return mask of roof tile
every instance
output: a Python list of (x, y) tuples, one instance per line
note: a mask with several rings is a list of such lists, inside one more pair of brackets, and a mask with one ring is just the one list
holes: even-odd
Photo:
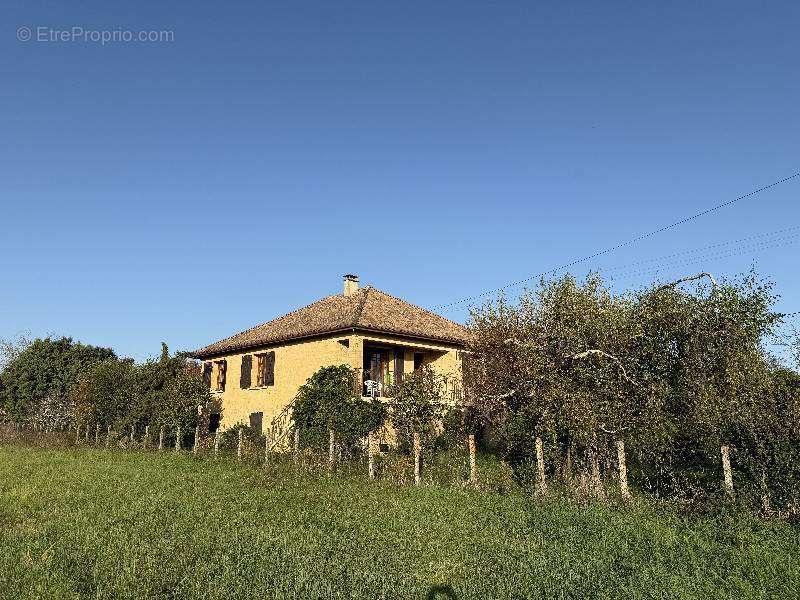
[(371, 287), (366, 286), (350, 296), (340, 295), (330, 296), (280, 317), (209, 345), (193, 353), (197, 357), (204, 357), (348, 329), (360, 329), (459, 344), (467, 342), (468, 333), (466, 328), (450, 320)]

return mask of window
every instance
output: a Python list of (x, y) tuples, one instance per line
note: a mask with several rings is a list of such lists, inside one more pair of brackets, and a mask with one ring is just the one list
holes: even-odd
[(226, 360), (216, 362), (217, 371), (216, 384), (216, 391), (224, 391), (226, 382)]
[(424, 362), (424, 355), (421, 353), (414, 353), (414, 369), (415, 371), (419, 369), (423, 366)]
[(252, 355), (243, 355), (241, 362), (241, 366), (240, 385), (241, 389), (248, 389), (251, 387), (252, 369)]
[(274, 351), (268, 353), (256, 355), (257, 361), (257, 386), (261, 387), (274, 385), (274, 377), (275, 355)]
[(217, 432), (220, 424), (221, 417), (220, 413), (211, 413), (209, 417), (209, 433), (213, 434)]
[(249, 419), (251, 428), (259, 437), (262, 433), (263, 417), (263, 412), (255, 412), (250, 414)]

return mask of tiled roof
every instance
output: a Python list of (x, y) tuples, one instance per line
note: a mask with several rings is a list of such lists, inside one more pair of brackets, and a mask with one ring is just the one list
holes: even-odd
[(201, 358), (261, 346), (350, 329), (371, 331), (462, 345), (467, 342), (468, 332), (465, 327), (441, 316), (411, 304), (367, 285), (350, 296), (342, 295), (330, 296), (280, 317), (209, 345), (194, 352), (194, 356)]

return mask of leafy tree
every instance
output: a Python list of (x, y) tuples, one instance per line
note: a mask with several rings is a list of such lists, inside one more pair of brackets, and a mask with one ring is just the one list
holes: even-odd
[(403, 377), (403, 381), (394, 386), (390, 392), (391, 396), (390, 420), (398, 437), (399, 446), (404, 449), (409, 448), (413, 434), (418, 433), (425, 439), (434, 440), (436, 429), (444, 416), (447, 406), (444, 399), (446, 386), (445, 377), (439, 374), (428, 364)]
[(74, 342), (71, 338), (62, 337), (57, 339), (47, 338), (35, 340), (15, 356), (6, 366), (2, 373), (2, 390), (0, 390), (0, 406), (15, 422), (33, 421), (41, 409), (49, 411), (55, 406), (62, 406), (62, 414), (57, 418), (64, 420), (72, 418), (68, 397), (70, 391), (85, 370), (98, 363), (116, 356), (111, 349), (97, 347)]
[(78, 410), (78, 421), (85, 425), (96, 423), (105, 426), (111, 425), (114, 430), (127, 432), (132, 428), (140, 432), (146, 426), (158, 427), (162, 425), (166, 428), (165, 442), (174, 444), (174, 435), (177, 427), (181, 428), (184, 445), (192, 442), (195, 426), (201, 425), (201, 410), (211, 404), (211, 396), (201, 377), (199, 370), (183, 355), (172, 357), (162, 354), (161, 359), (136, 366), (131, 359), (110, 359), (94, 366), (82, 376), (72, 395)]

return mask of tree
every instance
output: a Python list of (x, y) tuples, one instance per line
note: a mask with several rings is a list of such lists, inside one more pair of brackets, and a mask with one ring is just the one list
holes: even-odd
[(446, 406), (444, 396), (446, 382), (444, 377), (436, 372), (430, 365), (426, 365), (405, 376), (402, 381), (391, 389), (390, 420), (398, 438), (399, 446), (408, 448), (415, 433), (424, 438), (433, 439), (436, 428), (444, 415)]
[[(70, 412), (69, 393), (81, 374), (93, 365), (116, 356), (111, 349), (92, 346), (74, 342), (71, 338), (62, 337), (57, 339), (47, 338), (35, 340), (16, 355), (6, 366), (2, 373), (2, 388), (0, 392), (0, 407), (16, 422), (34, 421), (40, 411), (51, 412), (54, 406), (61, 406), (64, 411)], [(72, 414), (61, 414), (59, 418), (71, 420)]]
[(148, 425), (165, 427), (167, 431), (165, 442), (173, 444), (175, 431), (179, 426), (185, 438), (181, 443), (186, 443), (192, 438), (195, 427), (200, 425), (201, 410), (210, 404), (211, 397), (198, 369), (183, 355), (172, 357), (162, 354), (161, 358), (137, 365), (130, 359), (108, 359), (86, 371), (73, 391), (72, 396), (77, 409), (77, 421), (85, 426), (93, 423), (111, 427), (117, 431), (141, 430)]

